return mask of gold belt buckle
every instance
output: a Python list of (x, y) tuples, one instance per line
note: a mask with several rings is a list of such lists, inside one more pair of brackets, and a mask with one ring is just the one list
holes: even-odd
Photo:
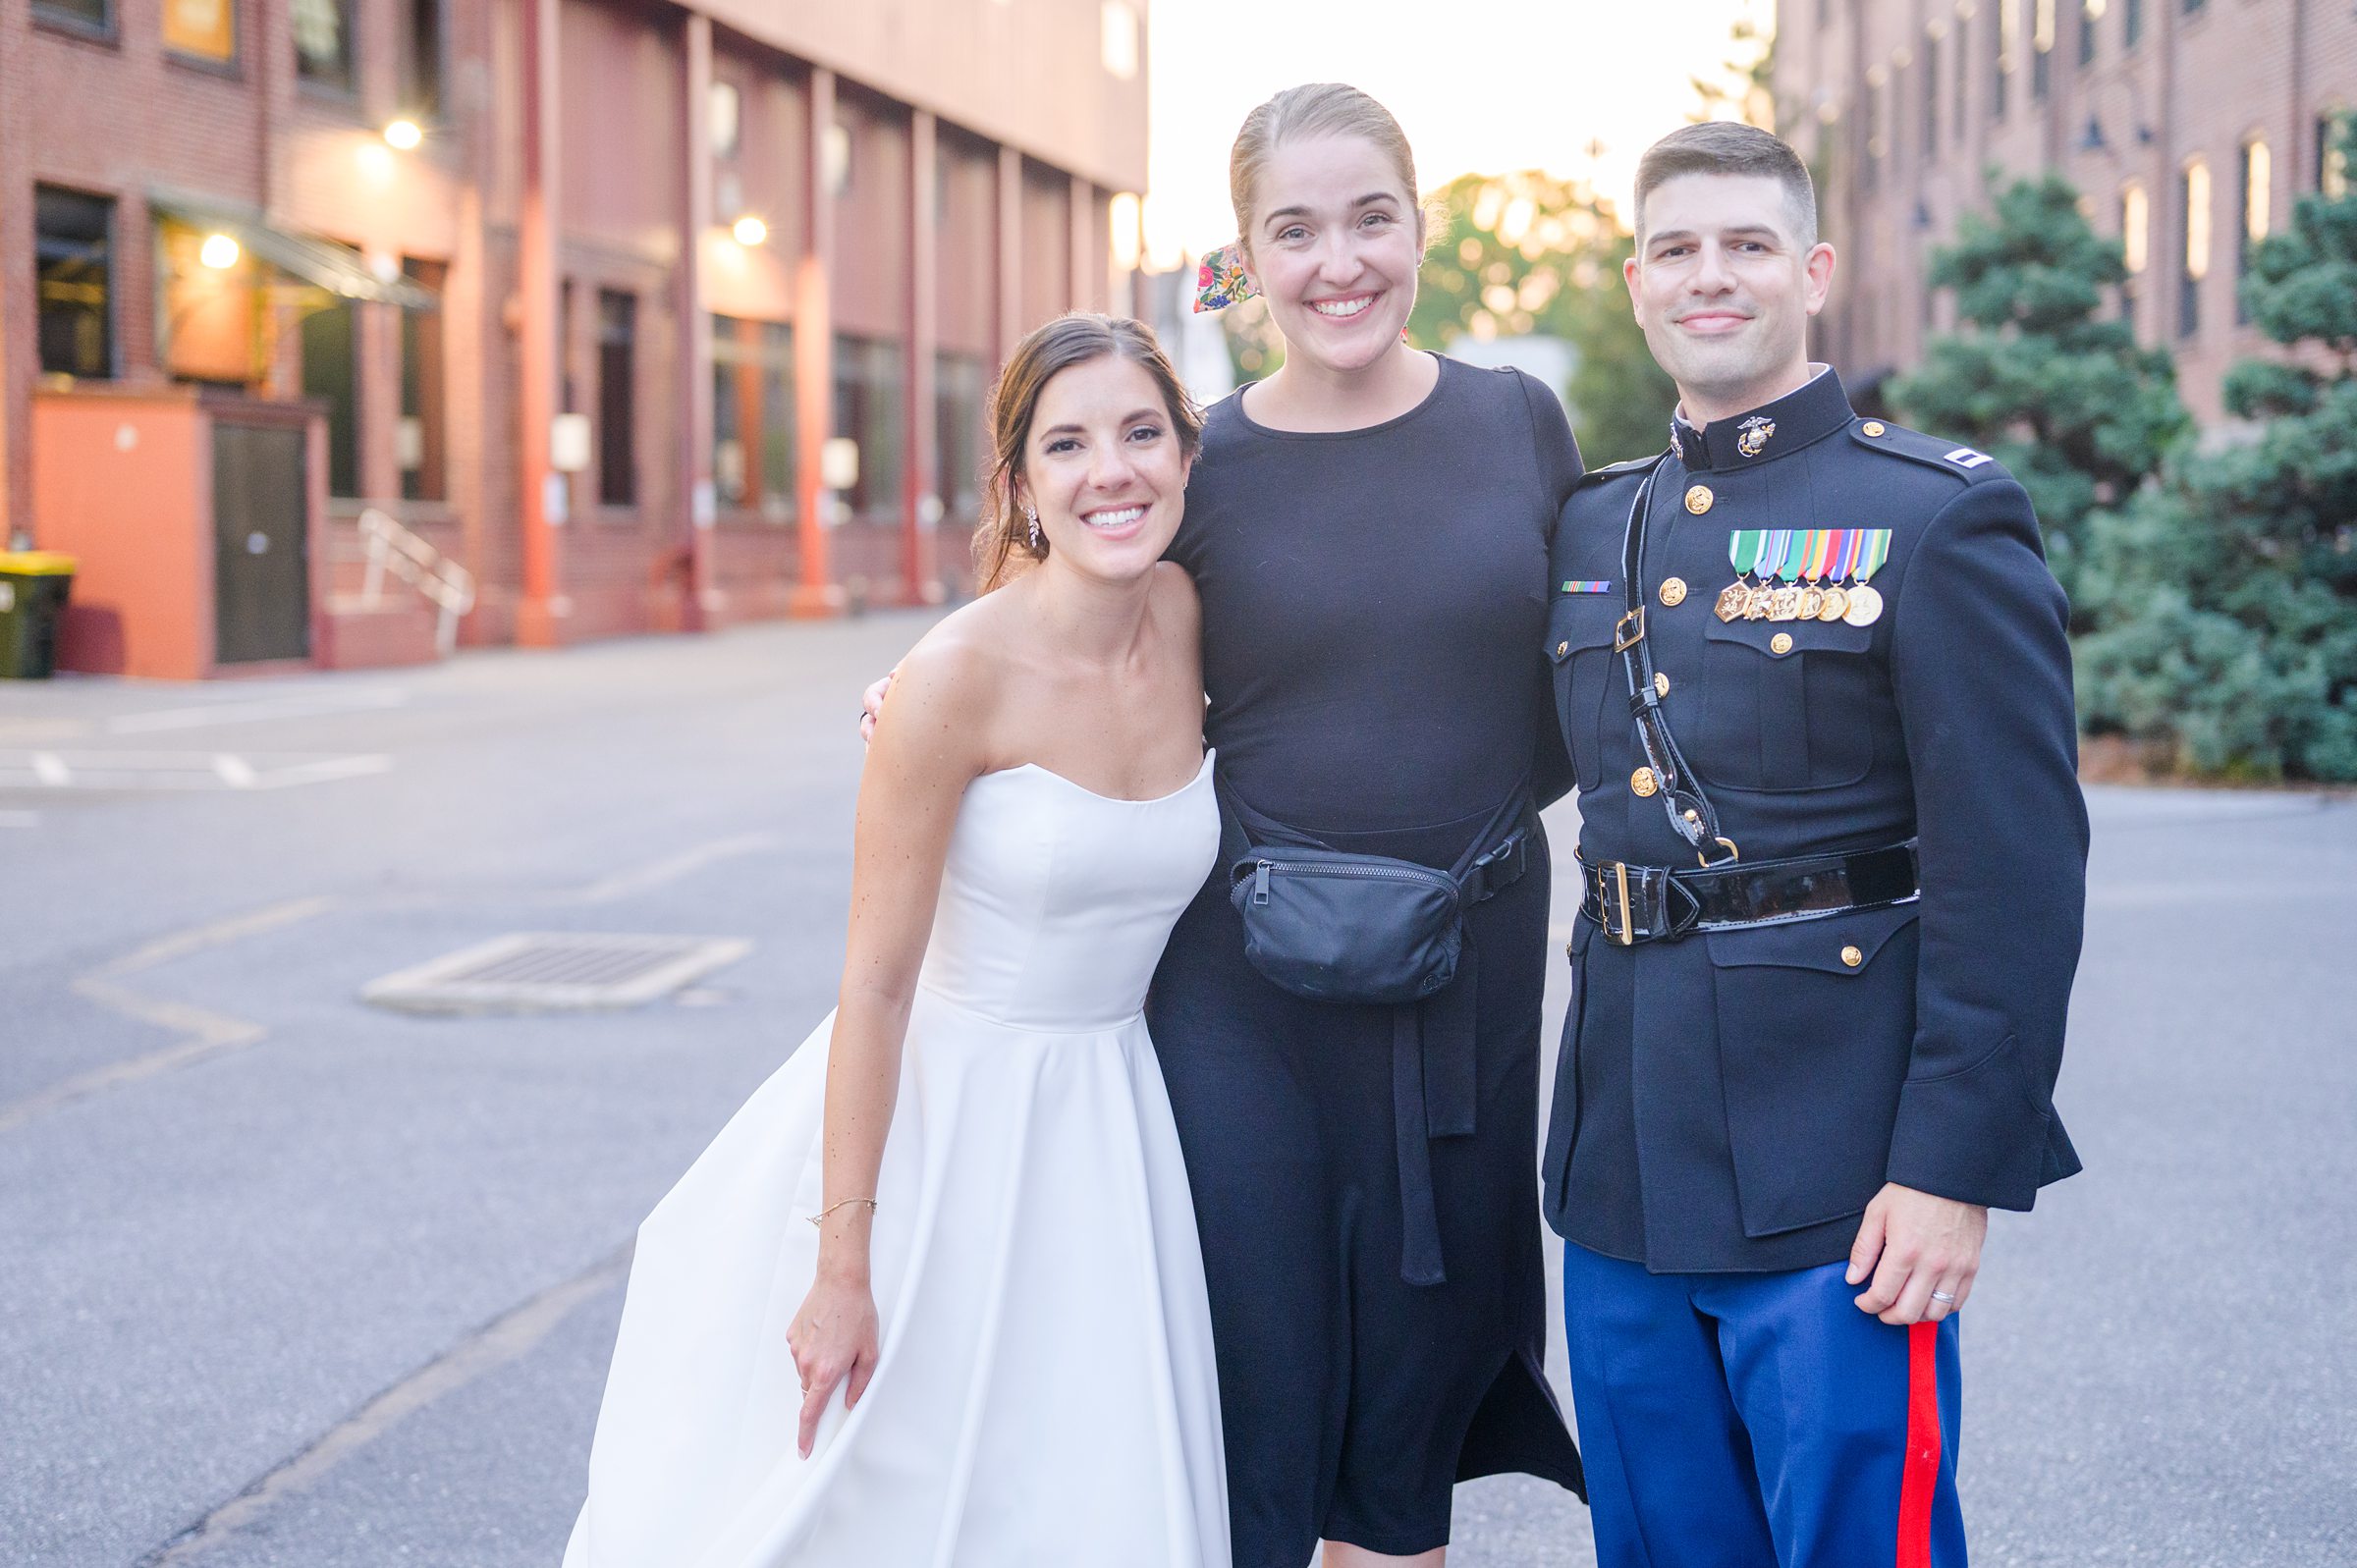
[[(1629, 611), (1616, 623), (1614, 649), (1616, 653), (1623, 652), (1643, 640), (1645, 633), (1645, 608), (1641, 605)], [(1634, 624), (1634, 631), (1627, 630), (1632, 621)]]
[(1608, 927), (1607, 938), (1618, 946), (1635, 946), (1627, 869), (1625, 863), (1614, 862), (1606, 869), (1617, 882), (1617, 903), (1619, 920), (1619, 932), (1617, 938)]

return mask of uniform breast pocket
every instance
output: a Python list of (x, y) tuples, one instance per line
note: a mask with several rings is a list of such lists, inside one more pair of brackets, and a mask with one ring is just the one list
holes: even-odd
[(1912, 903), (1772, 926), (1709, 933), (1722, 1077), (1740, 1210), (1747, 1234), (1760, 1237), (1857, 1213), (1881, 1188), (1915, 1031), (1918, 906)]
[(1693, 771), (1708, 784), (1766, 791), (1819, 788), (1852, 784), (1866, 775), (1874, 758), (1871, 687), (1878, 677), (1872, 652), (1874, 629), (1839, 622), (1749, 621), (1723, 622), (1713, 619), (1706, 628), (1705, 666), (1693, 734), (1679, 736)]
[(1557, 710), (1575, 767), (1577, 787), (1584, 792), (1599, 787), (1603, 775), (1603, 723), (1614, 684), (1617, 660), (1613, 650), (1615, 628), (1624, 612), (1617, 596), (1610, 594), (1570, 594), (1559, 596), (1551, 609), (1545, 648), (1553, 667)]

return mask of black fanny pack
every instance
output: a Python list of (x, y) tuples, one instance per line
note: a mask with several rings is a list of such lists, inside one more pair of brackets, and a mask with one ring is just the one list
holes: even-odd
[(1242, 806), (1222, 790), (1224, 855), (1230, 864), (1230, 899), (1243, 920), (1247, 960), (1272, 983), (1304, 999), (1338, 1003), (1399, 1004), (1416, 1002), (1447, 987), (1455, 977), (1462, 947), (1464, 911), (1516, 882), (1526, 869), (1537, 815), (1526, 788), (1520, 786), (1455, 864), (1446, 871), (1404, 859), (1337, 850)]

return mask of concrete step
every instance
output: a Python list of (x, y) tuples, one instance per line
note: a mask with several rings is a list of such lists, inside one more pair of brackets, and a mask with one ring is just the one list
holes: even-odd
[(330, 594), (317, 662), (328, 669), (367, 669), (431, 664), (441, 657), (436, 642), (438, 610), (405, 587), (389, 592), (372, 604), (356, 593)]

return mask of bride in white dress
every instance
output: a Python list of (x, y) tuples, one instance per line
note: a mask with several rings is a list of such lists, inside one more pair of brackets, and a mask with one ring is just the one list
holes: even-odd
[(849, 949), (838, 1007), (750, 1100), (642, 1225), (568, 1568), (1229, 1568), (1228, 1515), (1211, 1328), (1185, 1173), (1141, 1005), (1170, 927), (1210, 871), (1219, 838), (1209, 757), (1202, 753), (1197, 604), (1184, 573), (1157, 563), (1178, 524), (1200, 425), (1148, 331), (1134, 323), (1075, 314), (1042, 328), (1017, 348), (993, 402), (994, 497), (978, 552), (994, 589), (937, 625), (903, 664), (861, 781)]

